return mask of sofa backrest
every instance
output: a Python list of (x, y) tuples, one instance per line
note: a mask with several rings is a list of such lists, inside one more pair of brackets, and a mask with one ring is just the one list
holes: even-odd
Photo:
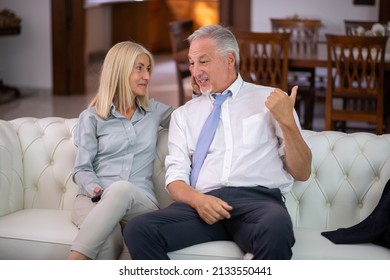
[[(340, 132), (328, 131), (318, 132), (303, 130), (304, 137), (311, 147), (313, 156), (312, 165), (312, 173), (309, 179), (304, 182), (295, 181), (291, 192), (286, 195), (286, 205), (293, 221), (295, 227), (323, 229), (332, 229), (350, 226), (361, 221), (369, 215), (378, 203), (384, 187), (390, 176), (390, 134), (379, 136), (369, 133), (358, 133), (348, 134)], [(171, 203), (171, 199), (162, 189), (164, 185), (164, 160), (167, 150), (167, 130), (161, 130), (157, 146), (157, 157), (155, 163), (155, 169), (159, 171), (154, 173), (154, 177), (160, 202), (165, 206)]]
[(349, 227), (365, 219), (374, 209), (378, 203), (385, 185), (390, 177), (390, 134), (378, 136), (374, 134), (361, 132), (349, 134), (332, 131), (315, 132), (305, 130), (304, 137), (312, 148), (312, 174), (306, 182), (295, 182), (293, 189), (286, 197), (286, 203), (295, 227), (327, 229), (335, 229), (341, 227)]
[[(390, 134), (378, 136), (370, 133), (358, 133), (348, 134), (330, 131), (318, 132), (303, 130), (304, 137), (311, 147), (313, 156), (311, 177), (305, 182), (296, 181), (291, 192), (286, 195), (286, 204), (295, 227), (326, 229), (351, 226), (365, 219), (377, 205), (384, 187), (390, 176)], [(71, 175), (76, 154), (76, 150), (71, 136), (78, 119), (69, 119), (50, 117), (41, 119), (31, 118), (21, 118), (10, 121), (0, 121), (0, 216), (24, 208), (71, 209), (78, 189), (72, 180)], [(167, 207), (172, 201), (164, 188), (165, 174), (164, 162), (167, 151), (168, 130), (162, 129), (159, 133), (153, 179), (156, 193), (161, 207)]]
[(72, 181), (71, 174), (73, 167), (76, 154), (76, 149), (73, 143), (72, 133), (78, 119), (68, 119), (53, 117), (39, 119), (35, 118), (21, 118), (10, 121), (11, 122), (18, 137), (21, 150), (23, 171), (22, 178), (24, 193), (23, 202), (24, 200), (23, 208), (72, 209), (74, 200), (78, 190), (76, 184)]

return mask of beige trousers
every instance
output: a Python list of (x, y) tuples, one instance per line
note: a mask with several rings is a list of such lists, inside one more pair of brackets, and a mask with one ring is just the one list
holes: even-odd
[(79, 228), (79, 232), (76, 237), (72, 245), (71, 250), (76, 251), (92, 259), (117, 259), (123, 249), (122, 227), (132, 218), (138, 215), (158, 209), (157, 205), (149, 198), (145, 192), (134, 185), (126, 181), (118, 181), (106, 188), (99, 202), (93, 203), (89, 197), (82, 195), (77, 195), (72, 213), (72, 222)]

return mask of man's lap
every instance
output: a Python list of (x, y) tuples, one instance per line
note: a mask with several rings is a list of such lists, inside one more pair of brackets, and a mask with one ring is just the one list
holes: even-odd
[[(134, 219), (140, 219), (146, 224), (156, 230), (166, 238), (168, 244), (174, 244), (185, 243), (180, 245), (183, 247), (214, 240), (228, 240), (233, 238), (227, 230), (233, 226), (224, 225), (231, 223), (228, 220), (210, 225), (206, 224), (199, 216), (195, 209), (183, 203), (173, 202), (171, 205), (163, 209), (148, 213), (140, 216)], [(248, 217), (242, 221), (246, 222), (257, 223), (261, 219), (257, 219), (258, 211), (267, 214), (269, 207), (284, 208), (284, 204), (279, 190), (272, 190), (262, 187), (226, 187), (221, 189), (212, 191), (206, 194), (217, 196), (233, 206), (231, 222), (237, 227), (244, 214)], [(175, 250), (179, 248), (170, 248), (170, 250)]]

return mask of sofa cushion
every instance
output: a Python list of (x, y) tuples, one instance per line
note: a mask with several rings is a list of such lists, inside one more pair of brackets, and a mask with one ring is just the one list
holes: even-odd
[(294, 231), (296, 242), (292, 249), (293, 249), (293, 255), (292, 259), (301, 260), (308, 260), (312, 259), (323, 260), (348, 260), (359, 259), (363, 260), (380, 259), (390, 259), (390, 250), (380, 246), (370, 243), (346, 245), (342, 244), (334, 244), (326, 238), (321, 235), (321, 230), (316, 229), (294, 228)]
[(71, 211), (64, 210), (42, 209), (27, 209), (18, 211), (5, 216), (1, 217), (0, 222), (0, 259), (65, 259), (69, 253), (71, 244), (77, 233), (78, 229), (70, 220), (70, 215)]
[(244, 253), (238, 246), (237, 244), (231, 241), (215, 241), (211, 242), (208, 242), (195, 245), (182, 249), (168, 253), (169, 257), (174, 260), (176, 259), (187, 260), (197, 260), (204, 259), (213, 260), (232, 259), (230, 260), (239, 259), (243, 259)]

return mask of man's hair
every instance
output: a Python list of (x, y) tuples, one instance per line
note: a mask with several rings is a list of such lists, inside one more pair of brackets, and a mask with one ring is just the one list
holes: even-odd
[(188, 38), (190, 45), (194, 41), (200, 38), (209, 38), (215, 40), (218, 50), (222, 56), (226, 56), (231, 53), (233, 53), (235, 57), (235, 68), (238, 73), (239, 71), (239, 66), (240, 62), (239, 53), (239, 49), (237, 41), (234, 35), (228, 28), (218, 25), (208, 25), (199, 28), (191, 34)]
[[(154, 67), (154, 61), (150, 52), (142, 46), (136, 43), (128, 41), (118, 43), (111, 48), (106, 56), (101, 70), (99, 87), (96, 95), (89, 105), (89, 107), (94, 107), (98, 115), (106, 120), (110, 113), (111, 104), (114, 104), (117, 110), (124, 112), (127, 108), (132, 106), (134, 102), (134, 95), (130, 85), (130, 75), (133, 69), (137, 57), (141, 54), (146, 54), (149, 58), (151, 65), (151, 72)], [(145, 108), (149, 108), (148, 104), (149, 96), (148, 91), (145, 96), (137, 96), (138, 103)]]

